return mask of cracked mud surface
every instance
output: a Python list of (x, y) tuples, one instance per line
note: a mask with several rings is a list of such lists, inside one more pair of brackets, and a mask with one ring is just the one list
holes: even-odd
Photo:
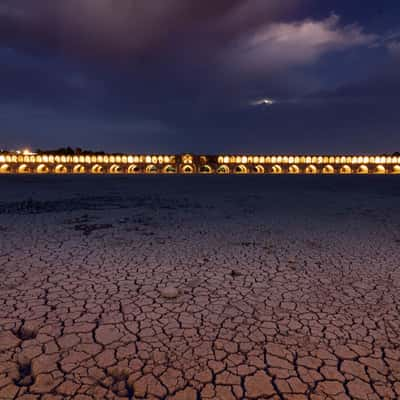
[(400, 399), (400, 195), (398, 179), (391, 177), (184, 177), (8, 177), (1, 180), (0, 211), (0, 399), (171, 399), (182, 400), (215, 399), (314, 399)]

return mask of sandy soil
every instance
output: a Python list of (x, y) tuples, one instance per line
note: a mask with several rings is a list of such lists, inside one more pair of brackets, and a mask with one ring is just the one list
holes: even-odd
[(0, 177), (0, 399), (227, 399), (362, 399), (400, 399), (400, 181), (395, 177), (275, 177), (233, 176), (187, 177), (183, 176), (111, 177)]

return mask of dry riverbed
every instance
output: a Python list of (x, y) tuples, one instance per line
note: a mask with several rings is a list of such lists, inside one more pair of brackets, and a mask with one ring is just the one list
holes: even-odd
[(249, 399), (341, 399), (377, 400), (400, 398), (400, 184), (398, 177), (219, 177), (154, 176), (139, 177), (10, 177), (0, 178), (0, 399), (78, 399), (170, 399), (183, 400), (212, 399), (230, 400)]

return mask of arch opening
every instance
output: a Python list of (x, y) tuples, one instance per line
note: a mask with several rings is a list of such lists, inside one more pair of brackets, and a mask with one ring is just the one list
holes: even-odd
[(316, 166), (314, 165), (308, 165), (305, 170), (305, 173), (308, 174), (317, 174), (318, 171)]
[[(184, 167), (183, 165), (182, 172), (185, 174), (192, 174), (194, 171), (193, 167), (190, 165), (185, 165)], [(173, 171), (176, 172), (176, 171), (177, 170)]]
[(281, 166), (279, 165), (274, 165), (271, 170), (272, 174), (282, 174), (283, 171)]
[(49, 173), (49, 168), (44, 164), (42, 164), (38, 166), (36, 171), (40, 174), (44, 174)]
[(210, 166), (208, 165), (202, 165), (199, 170), (200, 172), (201, 173), (208, 174), (212, 173), (212, 170)]
[(75, 166), (74, 165), (73, 172), (75, 174), (81, 174), (85, 173), (85, 167), (83, 165), (79, 164)]
[(25, 164), (23, 164), (18, 167), (18, 173), (25, 174), (30, 173), (31, 171), (29, 167)]
[(230, 172), (230, 170), (228, 166), (226, 165), (220, 165), (217, 170), (217, 173), (220, 174), (229, 174)]
[(400, 165), (396, 165), (394, 166), (393, 167), (393, 174), (400, 174)]
[(382, 165), (378, 165), (375, 170), (375, 174), (386, 174), (386, 168)]
[(244, 165), (240, 165), (236, 166), (234, 170), (235, 174), (244, 174), (248, 173), (247, 167)]
[(0, 167), (0, 173), (2, 174), (6, 174), (11, 173), (11, 167), (7, 164), (5, 164)]
[(111, 174), (118, 174), (122, 173), (122, 169), (120, 165), (115, 164), (111, 166), (109, 171), (110, 171)]
[[(163, 172), (164, 173), (169, 174), (173, 174), (177, 172), (176, 168), (172, 165), (168, 165), (164, 167)], [(184, 168), (189, 167), (191, 166), (187, 165), (183, 168), (186, 169)], [(186, 173), (190, 173), (191, 172), (187, 172), (183, 171)]]
[(158, 173), (158, 169), (155, 165), (151, 164), (146, 167), (146, 173), (149, 174), (154, 174)]
[(368, 174), (369, 171), (367, 166), (365, 165), (361, 165), (357, 170), (357, 174)]
[(61, 164), (59, 165), (57, 165), (54, 170), (56, 174), (66, 174), (68, 171), (66, 166)]
[(327, 165), (323, 167), (322, 172), (324, 174), (334, 174), (335, 172), (334, 167), (331, 165)]
[(265, 168), (261, 165), (256, 165), (254, 168), (254, 172), (257, 174), (264, 174), (265, 172)]
[(97, 164), (96, 164), (91, 168), (91, 172), (94, 174), (99, 174), (103, 173), (103, 167), (101, 165)]
[(134, 165), (130, 165), (127, 170), (128, 174), (137, 174), (141, 172), (141, 171), (139, 167), (140, 166)]
[(344, 165), (340, 168), (339, 173), (342, 174), (352, 174), (352, 170), (350, 166), (348, 165)]
[(289, 174), (299, 174), (300, 172), (300, 168), (296, 165), (290, 165), (289, 169), (288, 170)]

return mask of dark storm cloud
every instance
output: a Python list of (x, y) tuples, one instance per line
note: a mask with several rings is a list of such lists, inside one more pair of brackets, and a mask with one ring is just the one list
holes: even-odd
[[(293, 0), (286, 2), (275, 0), (230, 1), (220, 0), (213, 2), (191, 2), (184, 0), (166, 0), (162, 2), (116, 0), (38, 0), (34, 2), (27, 0), (4, 0), (0, 12), (1, 23), (0, 38), (4, 44), (12, 43), (24, 47), (35, 46), (41, 50), (54, 50), (70, 57), (105, 61), (112, 65), (116, 72), (124, 75), (121, 89), (124, 93), (127, 86), (137, 87), (139, 80), (153, 82), (141, 96), (162, 97), (172, 91), (182, 94), (182, 99), (186, 96), (200, 98), (202, 93), (213, 100), (224, 97), (224, 104), (231, 102), (227, 96), (240, 92), (241, 98), (235, 97), (233, 101), (240, 104), (247, 101), (247, 97), (259, 96), (264, 90), (275, 96), (286, 96), (313, 87), (311, 79), (298, 72), (286, 73), (282, 70), (314, 62), (326, 53), (372, 43), (377, 38), (372, 34), (366, 34), (358, 24), (342, 25), (338, 16), (332, 14), (321, 20), (303, 17), (301, 9), (311, 0)], [(99, 66), (95, 65), (90, 73), (99, 73)], [(111, 91), (119, 90), (112, 86)]]
[(0, 39), (3, 43), (58, 51), (71, 56), (78, 56), (86, 60), (92, 58), (110, 62), (114, 66), (120, 64), (136, 70), (152, 68), (156, 69), (169, 68), (178, 71), (178, 75), (189, 66), (198, 72), (210, 73), (210, 69), (222, 75), (227, 72), (236, 72), (234, 79), (246, 77), (255, 73), (263, 75), (280, 68), (314, 61), (327, 52), (370, 43), (377, 39), (374, 35), (365, 33), (360, 26), (341, 24), (338, 16), (329, 14), (320, 20), (304, 15), (305, 6), (312, 0), (292, 0), (283, 2), (279, 0), (218, 0), (211, 2), (176, 0), (151, 1), (143, 0), (35, 0), (4, 0), (0, 10)]
[(150, 1), (144, 0), (35, 0), (3, 0), (0, 9), (0, 38), (4, 41), (20, 39), (25, 42), (29, 34), (33, 43), (61, 48), (72, 53), (76, 52), (86, 57), (102, 55), (128, 57), (152, 56), (175, 49), (196, 46), (194, 53), (199, 49), (206, 51), (211, 47), (218, 46), (249, 30), (254, 30), (258, 26), (293, 14), (298, 5), (307, 0), (292, 0), (284, 4), (277, 0), (244, 2), (240, 0), (218, 0), (211, 2), (176, 0)]
[[(208, 90), (221, 96), (243, 90), (241, 82), (254, 72), (251, 67), (245, 76), (233, 64), (241, 65), (242, 45), (261, 29), (274, 22), (294, 19), (301, 4), (305, 4), (310, 0), (293, 0), (283, 3), (277, 0), (263, 1), (219, 0), (212, 2), (197, 2), (182, 0), (167, 0), (159, 2), (124, 0), (51, 0), (4, 0), (0, 9), (0, 41), (5, 45), (14, 46), (22, 51), (44, 54), (55, 52), (71, 59), (77, 59), (86, 64), (84, 74), (99, 75), (103, 81), (102, 66), (107, 69), (105, 73), (118, 74), (122, 77), (115, 80), (105, 79), (110, 92), (125, 99), (128, 88), (136, 93), (142, 91), (139, 101), (150, 102), (157, 98), (163, 98), (172, 92), (197, 102), (202, 94), (215, 100), (218, 96), (209, 96)], [(254, 50), (251, 58), (248, 63), (254, 64)], [(277, 87), (278, 78), (272, 86)], [(34, 84), (41, 81), (40, 75)], [(176, 103), (182, 102), (177, 99), (172, 101)], [(33, 71), (33, 77), (38, 71)]]

